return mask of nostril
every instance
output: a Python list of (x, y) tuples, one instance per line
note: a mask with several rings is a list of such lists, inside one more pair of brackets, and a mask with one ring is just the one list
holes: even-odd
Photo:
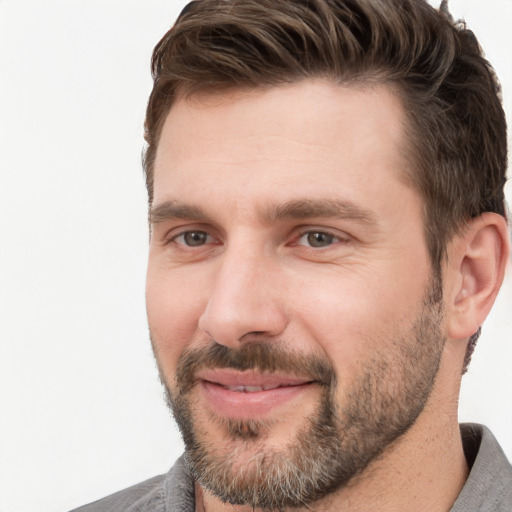
[(239, 343), (242, 344), (253, 342), (267, 341), (274, 338), (275, 334), (268, 331), (252, 331), (248, 332), (239, 338)]
[(278, 301), (269, 300), (267, 295), (262, 293), (246, 293), (242, 298), (238, 287), (229, 279), (219, 280), (218, 286), (213, 289), (203, 312), (198, 320), (198, 329), (220, 344), (235, 347), (239, 347), (241, 343), (253, 340), (264, 340), (282, 335), (287, 325), (287, 317), (284, 310)]

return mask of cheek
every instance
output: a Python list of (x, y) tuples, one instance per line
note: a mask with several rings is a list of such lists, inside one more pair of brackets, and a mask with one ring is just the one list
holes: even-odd
[(160, 367), (168, 377), (173, 375), (179, 358), (184, 349), (196, 333), (198, 320), (201, 314), (203, 303), (197, 280), (181, 277), (179, 272), (160, 272), (149, 263), (146, 285), (146, 303), (148, 322), (151, 338)]
[(424, 278), (411, 278), (405, 283), (399, 274), (384, 273), (378, 274), (373, 268), (373, 272), (354, 272), (320, 277), (303, 275), (300, 289), (294, 290), (295, 302), (295, 315), (301, 332), (306, 333), (334, 366), (340, 379), (351, 380), (373, 355), (380, 352), (393, 349), (392, 345), (400, 334), (409, 330), (421, 307), (425, 291)]

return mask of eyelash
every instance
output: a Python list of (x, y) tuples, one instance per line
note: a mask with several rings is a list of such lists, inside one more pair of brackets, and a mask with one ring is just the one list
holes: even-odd
[[(302, 246), (311, 249), (326, 249), (337, 243), (348, 243), (348, 237), (343, 237), (333, 233), (331, 231), (319, 229), (309, 229), (301, 232), (293, 239), (290, 245), (293, 246)], [(189, 229), (178, 233), (169, 238), (165, 242), (165, 244), (175, 243), (180, 246), (189, 248), (202, 247), (208, 244), (208, 238), (215, 240), (215, 237), (206, 230), (202, 229)], [(320, 235), (328, 238), (326, 246), (320, 241), (320, 245), (314, 246), (311, 239), (306, 243), (303, 244), (299, 241), (305, 237), (314, 236), (316, 235)], [(204, 235), (204, 241), (196, 245), (188, 243), (186, 243), (184, 237), (194, 234), (197, 235)], [(183, 238), (183, 242), (178, 242), (179, 238)]]
[(165, 242), (166, 244), (175, 243), (178, 245), (191, 248), (196, 247), (204, 246), (207, 242), (196, 245), (188, 245), (183, 239), (183, 243), (177, 242), (180, 237), (185, 237), (192, 234), (198, 234), (205, 235), (207, 239), (209, 237), (214, 239), (213, 235), (211, 235), (208, 231), (201, 229), (189, 229), (176, 234), (171, 237)]
[[(302, 246), (312, 250), (321, 249), (329, 249), (333, 245), (340, 243), (348, 243), (349, 240), (347, 236), (344, 237), (340, 235), (324, 229), (309, 229), (304, 231), (303, 231), (293, 240), (292, 245), (297, 246)], [(312, 235), (319, 235), (326, 236), (332, 240), (326, 244), (328, 245), (313, 246), (310, 239), (308, 244), (301, 244), (300, 241), (303, 238)]]

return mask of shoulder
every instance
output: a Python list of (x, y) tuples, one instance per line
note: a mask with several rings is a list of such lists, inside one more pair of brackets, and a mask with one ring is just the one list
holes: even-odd
[(194, 489), (193, 482), (183, 457), (181, 457), (167, 474), (157, 476), (84, 506), (78, 508), (70, 512), (155, 512), (178, 511), (188, 512), (194, 510)]
[(74, 510), (73, 512), (125, 512), (132, 511), (143, 512), (148, 511), (157, 512), (164, 511), (163, 500), (163, 483), (166, 475), (160, 475), (113, 494), (104, 498)]
[(512, 508), (512, 467), (494, 436), (489, 429), (484, 426), (475, 424), (462, 424), (461, 431), (465, 452), (470, 468), (470, 472), (465, 485), (451, 512), (510, 512)]

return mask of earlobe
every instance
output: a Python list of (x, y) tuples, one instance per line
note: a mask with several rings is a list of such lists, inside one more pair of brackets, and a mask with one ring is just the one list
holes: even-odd
[(455, 277), (451, 295), (446, 299), (451, 300), (448, 322), (448, 336), (453, 339), (462, 339), (467, 338), (474, 334), (483, 323), (493, 304), (503, 281), (505, 270), (509, 256), (510, 246), (507, 225), (505, 218), (495, 213), (485, 213), (470, 221), (468, 226), (461, 235), (457, 236), (449, 250), (449, 269)]

